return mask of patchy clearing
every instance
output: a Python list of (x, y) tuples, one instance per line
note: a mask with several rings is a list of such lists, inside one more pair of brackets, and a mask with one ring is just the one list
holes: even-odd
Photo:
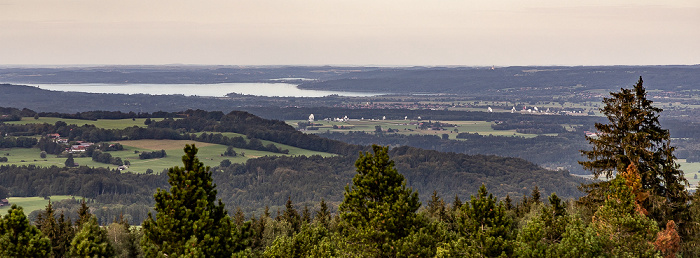
[(129, 146), (141, 149), (154, 150), (182, 150), (186, 144), (195, 144), (198, 148), (210, 146), (215, 145), (215, 144), (200, 142), (189, 140), (170, 140), (166, 139), (160, 140), (145, 139), (143, 140), (130, 140), (118, 141), (114, 143), (119, 143), (125, 146)]

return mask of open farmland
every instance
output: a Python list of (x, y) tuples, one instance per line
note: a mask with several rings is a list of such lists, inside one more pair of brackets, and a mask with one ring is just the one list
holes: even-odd
[[(147, 140), (131, 140), (114, 142), (124, 145), (124, 150), (106, 152), (114, 157), (118, 157), (125, 161), (129, 161), (130, 165), (123, 172), (145, 173), (148, 168), (157, 173), (174, 166), (182, 166), (181, 158), (185, 144), (195, 144), (199, 150), (198, 156), (205, 165), (213, 167), (217, 165), (226, 158), (233, 163), (243, 163), (248, 159), (266, 156), (295, 155), (312, 155), (333, 156), (333, 154), (306, 150), (276, 143), (279, 148), (291, 150), (289, 154), (283, 154), (263, 151), (235, 148), (233, 149), (240, 155), (236, 157), (224, 157), (220, 155), (225, 152), (227, 146), (223, 145), (185, 140)], [(0, 165), (33, 165), (45, 167), (54, 166), (64, 166), (66, 157), (48, 154), (46, 158), (40, 158), (40, 150), (36, 148), (13, 148), (11, 149), (0, 149), (0, 156), (7, 157), (9, 161), (0, 163)], [(77, 154), (74, 158), (75, 162), (82, 166), (115, 168), (118, 166), (93, 161), (91, 157), (79, 157)], [(139, 159), (139, 152), (146, 152), (162, 150), (168, 154), (165, 158), (147, 159)], [(264, 145), (273, 142), (263, 141)]]
[[(73, 124), (81, 126), (86, 124), (93, 125), (100, 128), (109, 129), (122, 129), (135, 126), (141, 127), (145, 127), (145, 118), (127, 119), (99, 119), (95, 121), (91, 120), (75, 119), (71, 119), (52, 117), (39, 117), (39, 119), (35, 119), (31, 117), (23, 117), (21, 121), (9, 121), (4, 123), (11, 124), (32, 124), (43, 123), (54, 124), (59, 121), (63, 121), (67, 124)], [(163, 118), (153, 118), (152, 121), (159, 121), (163, 120)]]
[[(319, 130), (307, 130), (306, 133), (327, 132), (325, 131), (336, 132), (348, 132), (353, 131), (376, 132), (376, 126), (381, 126), (382, 131), (386, 132), (389, 128), (396, 132), (394, 133), (405, 134), (438, 135), (447, 134), (450, 139), (456, 139), (457, 133), (476, 133), (482, 135), (507, 136), (535, 137), (535, 134), (526, 134), (518, 133), (514, 130), (495, 130), (491, 128), (492, 122), (482, 121), (439, 121), (443, 123), (454, 125), (454, 127), (444, 127), (444, 130), (421, 129), (418, 124), (422, 122), (429, 122), (426, 120), (421, 121), (405, 120), (360, 120), (352, 119), (344, 122), (338, 121), (314, 121), (314, 127)], [(287, 123), (293, 126), (297, 127), (299, 122), (305, 122), (305, 120), (288, 120)]]
[[(53, 202), (61, 201), (61, 200), (73, 198), (80, 199), (81, 197), (61, 195), (54, 196), (49, 196), (49, 199), (45, 199), (42, 197), (9, 197), (8, 200), (11, 204), (16, 204), (24, 209), (24, 214), (30, 214), (32, 211), (45, 209), (50, 199)], [(5, 206), (0, 208), (0, 213), (5, 214), (7, 210), (12, 206)]]

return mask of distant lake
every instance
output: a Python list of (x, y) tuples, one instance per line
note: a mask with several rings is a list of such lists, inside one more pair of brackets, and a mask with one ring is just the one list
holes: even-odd
[(361, 97), (383, 95), (379, 93), (346, 92), (334, 91), (308, 90), (297, 88), (297, 85), (285, 83), (222, 83), (218, 84), (26, 84), (28, 85), (37, 86), (42, 89), (57, 91), (97, 93), (136, 94), (167, 95), (181, 94), (187, 96), (199, 96), (222, 97), (229, 93), (235, 93), (247, 95), (274, 97), (321, 97), (331, 95), (335, 95), (353, 97)]

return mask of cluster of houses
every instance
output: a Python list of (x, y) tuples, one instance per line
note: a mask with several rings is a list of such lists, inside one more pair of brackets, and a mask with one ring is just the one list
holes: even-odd
[[(93, 145), (93, 143), (89, 142), (80, 141), (76, 141), (76, 143), (78, 144), (72, 145), (68, 148), (66, 148), (66, 152), (74, 154), (84, 152), (86, 151), (88, 147)], [(57, 133), (53, 134), (47, 134), (47, 137), (51, 139), (55, 142), (61, 144), (65, 144), (69, 143), (67, 138), (63, 138)]]

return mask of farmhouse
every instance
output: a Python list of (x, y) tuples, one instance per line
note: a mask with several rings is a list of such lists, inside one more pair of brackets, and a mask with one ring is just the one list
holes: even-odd
[(0, 207), (5, 206), (9, 206), (9, 202), (8, 199), (1, 199), (0, 202)]
[(84, 152), (86, 151), (88, 147), (93, 145), (93, 143), (80, 141), (75, 142), (79, 144), (75, 145), (72, 145), (69, 150), (69, 153), (77, 153)]

